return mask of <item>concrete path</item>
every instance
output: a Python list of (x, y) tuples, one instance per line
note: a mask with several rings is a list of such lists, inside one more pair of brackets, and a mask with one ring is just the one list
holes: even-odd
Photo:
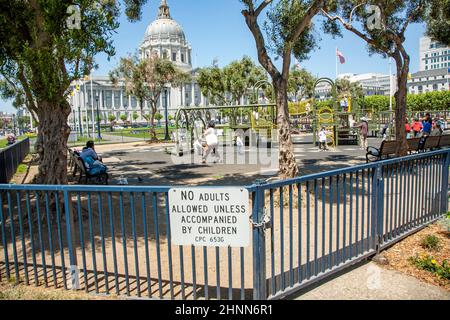
[(450, 300), (450, 292), (436, 286), (421, 281), (415, 278), (396, 271), (386, 269), (379, 266), (373, 262), (369, 262), (325, 283), (321, 283), (308, 291), (304, 291), (291, 299), (298, 300)]

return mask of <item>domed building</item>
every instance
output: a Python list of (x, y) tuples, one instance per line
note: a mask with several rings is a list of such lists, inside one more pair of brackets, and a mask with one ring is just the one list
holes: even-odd
[[(169, 7), (166, 0), (161, 0), (159, 11), (155, 20), (149, 24), (145, 31), (143, 39), (139, 47), (139, 55), (141, 59), (149, 58), (151, 54), (156, 54), (160, 57), (171, 60), (177, 67), (184, 71), (192, 74), (192, 82), (184, 84), (180, 87), (174, 88), (169, 86), (162, 92), (159, 103), (159, 111), (162, 115), (167, 105), (170, 114), (174, 115), (181, 106), (193, 106), (208, 105), (207, 99), (201, 94), (201, 90), (195, 81), (195, 71), (192, 65), (192, 49), (180, 24), (172, 18)], [(146, 122), (141, 116), (139, 101), (135, 97), (126, 95), (124, 84), (120, 82), (115, 87), (111, 82), (109, 76), (95, 76), (90, 79), (72, 85), (80, 90), (69, 99), (73, 109), (72, 115), (69, 120), (72, 127), (79, 128), (79, 121), (86, 132), (92, 132), (94, 128), (92, 119), (96, 119), (97, 105), (102, 123), (107, 123), (110, 116), (114, 115), (120, 124), (124, 114), (129, 122)], [(148, 114), (151, 110), (145, 101), (143, 111)], [(133, 113), (138, 113), (138, 119), (133, 119)]]
[(171, 17), (169, 7), (167, 4), (166, 0), (162, 0), (161, 4), (159, 8), (159, 13), (157, 19), (148, 26), (145, 33), (143, 42), (140, 46), (140, 52), (141, 58), (148, 58), (154, 53), (165, 59), (169, 59), (180, 68), (184, 71), (192, 71), (191, 52), (192, 50), (189, 44), (186, 40), (185, 34), (181, 26)]

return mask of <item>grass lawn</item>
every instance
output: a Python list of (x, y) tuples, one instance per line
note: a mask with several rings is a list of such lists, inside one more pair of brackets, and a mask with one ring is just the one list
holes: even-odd
[[(105, 133), (117, 136), (120, 136), (134, 138), (146, 139), (150, 139), (150, 129), (148, 128), (131, 128), (133, 129), (128, 129), (117, 131), (116, 131), (109, 133), (105, 132)], [(157, 136), (158, 139), (161, 140), (165, 138), (165, 129), (164, 127), (162, 128), (157, 128), (155, 129)], [(172, 132), (175, 129), (169, 127), (169, 136), (170, 136)]]
[[(4, 139), (0, 139), (0, 149), (4, 148), (8, 146), (7, 144), (7, 140), (6, 138)], [(16, 141), (22, 140), (26, 138), (26, 136), (22, 136), (15, 138), (17, 139)]]

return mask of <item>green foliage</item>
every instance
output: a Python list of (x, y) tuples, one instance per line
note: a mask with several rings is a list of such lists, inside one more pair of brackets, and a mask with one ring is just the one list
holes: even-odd
[[(268, 49), (279, 57), (284, 57), (286, 45), (291, 47), (292, 52), (298, 61), (306, 60), (311, 52), (318, 47), (318, 43), (321, 39), (313, 23), (308, 24), (304, 31), (298, 34), (298, 27), (306, 17), (308, 10), (311, 6), (319, 3), (319, 1), (304, 1), (281, 0), (273, 4), (267, 15), (267, 19), (264, 24), (264, 28), (266, 32), (268, 41)], [(333, 36), (341, 34), (334, 21), (324, 21), (322, 26), (323, 32), (332, 34)]]
[(448, 46), (450, 45), (450, 0), (434, 0), (428, 13), (426, 17), (427, 29), (427, 35), (436, 40)]
[(418, 257), (417, 255), (409, 258), (410, 263), (414, 265), (418, 268), (431, 272), (439, 278), (450, 280), (450, 264), (446, 259), (440, 264), (431, 256)]
[(422, 239), (421, 244), (423, 248), (431, 250), (436, 250), (440, 249), (440, 240), (437, 236), (433, 235), (427, 235)]
[(132, 115), (133, 120), (137, 120), (139, 118), (139, 114), (136, 112), (135, 111)]
[[(419, 94), (407, 94), (407, 111), (420, 111), (443, 110), (450, 110), (450, 91), (434, 91), (436, 92), (431, 92)], [(358, 99), (358, 104), (366, 109), (372, 109), (375, 111), (385, 111), (389, 110), (389, 96), (385, 96), (373, 95)], [(395, 108), (395, 99), (393, 99), (393, 108)]]
[[(113, 83), (117, 85), (120, 79), (124, 79), (126, 94), (135, 96), (140, 101), (148, 101), (151, 106), (153, 115), (157, 111), (156, 106), (159, 98), (163, 90), (168, 86), (177, 87), (190, 80), (190, 75), (180, 70), (169, 60), (160, 58), (156, 55), (153, 55), (146, 59), (140, 59), (136, 56), (130, 56), (125, 58), (121, 58), (118, 66), (114, 70), (110, 72), (110, 77)], [(141, 102), (141, 111), (143, 107)]]
[(355, 97), (358, 99), (362, 98), (364, 96), (364, 92), (361, 85), (359, 83), (355, 82), (351, 82), (347, 79), (339, 79), (335, 82), (338, 96), (339, 100), (340, 99), (351, 97)]
[(126, 114), (122, 114), (121, 116), (120, 114), (120, 120), (124, 122), (125, 122), (128, 118)]
[(158, 121), (162, 120), (164, 118), (162, 114), (158, 112), (155, 114), (155, 119)]
[(116, 116), (112, 114), (109, 114), (108, 117), (109, 122), (114, 122), (116, 120)]
[(290, 72), (288, 82), (288, 93), (292, 94), (296, 98), (299, 100), (304, 97), (307, 98), (312, 98), (314, 95), (314, 86), (316, 79), (314, 76), (305, 69), (298, 69), (294, 67)]
[(240, 105), (240, 100), (258, 81), (267, 79), (263, 68), (257, 67), (251, 59), (245, 55), (241, 60), (231, 62), (231, 63), (223, 68), (219, 68), (216, 63), (209, 67), (200, 69), (197, 80), (203, 95), (208, 96), (211, 102), (217, 105), (227, 105), (235, 103)]
[(334, 108), (333, 101), (331, 100), (326, 100), (324, 101), (319, 101), (315, 102), (315, 104), (316, 108), (320, 109), (325, 107), (330, 108)]

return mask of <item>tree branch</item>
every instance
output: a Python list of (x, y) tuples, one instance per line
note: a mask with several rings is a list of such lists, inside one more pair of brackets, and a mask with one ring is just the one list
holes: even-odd
[(264, 0), (259, 6), (256, 10), (254, 14), (257, 18), (259, 16), (261, 12), (265, 9), (265, 7), (273, 2), (273, 0)]
[(392, 55), (392, 53), (389, 49), (385, 47), (383, 48), (378, 45), (374, 39), (353, 27), (354, 26), (350, 23), (346, 22), (342, 17), (337, 15), (333, 16), (332, 16), (325, 11), (325, 10), (321, 9), (322, 12), (329, 20), (334, 21), (338, 20), (343, 26), (344, 28), (353, 33), (365, 41), (370, 45), (375, 48), (381, 50), (390, 56)]
[(267, 52), (263, 35), (257, 21), (257, 16), (255, 16), (255, 12), (253, 10), (253, 2), (250, 0), (244, 2), (247, 3), (249, 7), (249, 10), (243, 10), (242, 13), (245, 18), (246, 23), (251, 32), (252, 33), (256, 43), (258, 55), (258, 59), (261, 64), (271, 76), (273, 80), (282, 76), (270, 58)]

